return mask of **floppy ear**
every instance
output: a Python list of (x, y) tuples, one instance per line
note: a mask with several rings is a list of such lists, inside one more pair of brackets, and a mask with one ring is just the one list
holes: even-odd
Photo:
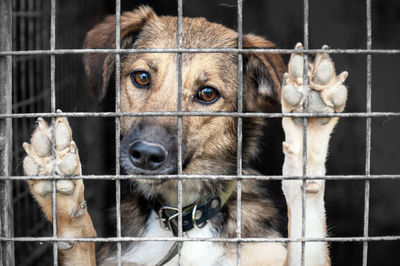
[[(84, 55), (84, 65), (89, 84), (89, 89), (91, 93), (100, 104), (102, 102), (105, 96), (114, 72), (115, 55), (113, 54), (90, 53)], [(151, 8), (147, 6), (142, 6), (130, 12), (124, 12), (121, 16), (121, 26), (120, 31), (121, 41), (120, 48), (130, 48), (135, 41), (134, 37), (148, 21), (157, 18), (157, 16)], [(87, 33), (84, 44), (84, 48), (97, 49), (106, 49), (115, 48), (115, 16), (108, 16), (103, 22), (97, 25)]]
[[(244, 84), (245, 88), (244, 95), (245, 96), (244, 101), (246, 111), (258, 112), (278, 110), (280, 102), (282, 78), (286, 70), (286, 67), (283, 60), (279, 54), (273, 53), (244, 53)], [(243, 36), (243, 48), (274, 48), (275, 46), (272, 42), (268, 41), (261, 37), (251, 34)]]

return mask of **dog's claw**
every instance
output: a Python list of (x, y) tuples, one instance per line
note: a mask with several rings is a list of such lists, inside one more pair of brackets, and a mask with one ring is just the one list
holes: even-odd
[(295, 49), (302, 49), (303, 47), (302, 43), (300, 42), (298, 42), (295, 47)]
[(72, 248), (73, 248), (74, 244), (74, 242), (70, 241), (66, 242), (57, 242), (57, 246), (58, 250), (64, 251), (69, 250)]

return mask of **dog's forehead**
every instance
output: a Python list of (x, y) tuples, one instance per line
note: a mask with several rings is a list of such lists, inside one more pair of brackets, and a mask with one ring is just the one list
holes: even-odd
[[(237, 33), (230, 29), (218, 24), (209, 22), (203, 18), (183, 18), (182, 25), (182, 48), (215, 48), (222, 47), (229, 48), (237, 46)], [(137, 48), (177, 48), (177, 17), (163, 16), (148, 22), (142, 29), (134, 45)]]

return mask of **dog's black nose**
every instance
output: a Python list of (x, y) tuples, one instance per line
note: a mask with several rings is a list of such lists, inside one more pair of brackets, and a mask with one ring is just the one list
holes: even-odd
[(129, 158), (133, 165), (139, 168), (147, 170), (154, 170), (160, 167), (164, 162), (167, 156), (167, 152), (163, 146), (159, 144), (145, 141), (136, 141), (131, 144), (129, 151)]

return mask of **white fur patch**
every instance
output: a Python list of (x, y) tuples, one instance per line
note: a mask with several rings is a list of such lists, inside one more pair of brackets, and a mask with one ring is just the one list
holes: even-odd
[[(225, 251), (219, 243), (213, 242), (201, 241), (203, 242), (185, 242), (183, 246), (182, 253), (182, 264), (186, 266), (187, 265), (193, 266), (202, 265), (209, 265), (230, 266), (234, 264), (229, 258), (225, 256)], [(219, 236), (215, 229), (214, 229), (210, 223), (200, 229), (195, 228), (186, 233), (185, 236), (195, 238), (210, 238)]]
[[(132, 249), (122, 255), (122, 262), (125, 263), (127, 262), (136, 263), (140, 265), (154, 265), (160, 261), (167, 253), (174, 243), (165, 241), (161, 242), (156, 242), (150, 241), (148, 242), (140, 242), (132, 247)], [(173, 237), (173, 234), (169, 231), (166, 230), (161, 227), (157, 214), (153, 211), (149, 217), (146, 224), (146, 228), (144, 233), (141, 237)]]
[[(184, 242), (182, 249), (182, 265), (188, 266), (203, 265), (233, 266), (234, 262), (226, 256), (223, 248), (220, 244), (213, 242)], [(148, 241), (150, 242), (141, 242), (135, 245), (129, 250), (122, 255), (122, 263), (135, 263), (139, 265), (154, 265), (160, 261), (165, 256), (174, 243), (165, 241), (161, 242)], [(173, 237), (173, 234), (169, 231), (162, 228), (157, 215), (153, 210), (147, 221), (145, 231), (142, 237)], [(216, 237), (217, 233), (210, 224), (208, 224), (201, 229), (195, 228), (184, 234), (185, 237), (201, 238)], [(178, 255), (165, 265), (168, 266), (177, 265), (178, 259)], [(107, 260), (110, 262), (110, 260), (115, 261), (115, 258)]]

